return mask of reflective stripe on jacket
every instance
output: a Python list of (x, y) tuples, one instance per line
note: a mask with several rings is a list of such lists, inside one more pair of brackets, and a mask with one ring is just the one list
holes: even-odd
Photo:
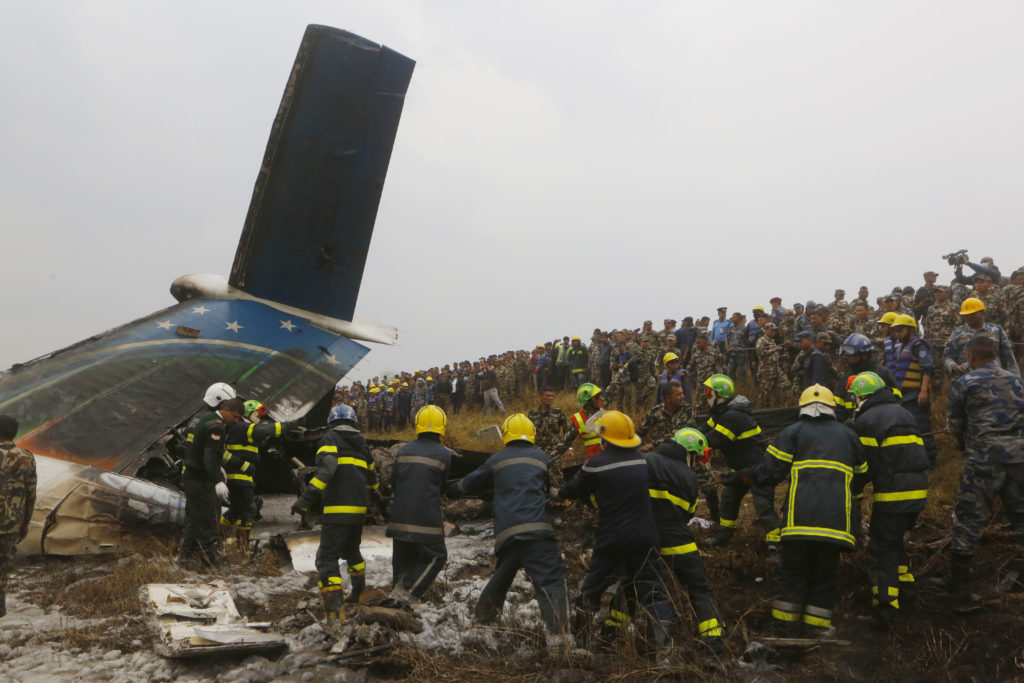
[(913, 415), (899, 405), (898, 400), (891, 390), (884, 388), (871, 395), (862, 405), (852, 427), (858, 434), (868, 469), (867, 476), (859, 479), (863, 481), (869, 478), (873, 485), (874, 512), (911, 513), (919, 512), (925, 508), (928, 482), (926, 471), (930, 464)]

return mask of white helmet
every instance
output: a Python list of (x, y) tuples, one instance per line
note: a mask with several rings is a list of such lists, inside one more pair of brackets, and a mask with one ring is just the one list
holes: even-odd
[(203, 401), (212, 408), (216, 408), (224, 401), (231, 399), (236, 398), (236, 392), (231, 386), (223, 382), (218, 382), (213, 384), (207, 389)]

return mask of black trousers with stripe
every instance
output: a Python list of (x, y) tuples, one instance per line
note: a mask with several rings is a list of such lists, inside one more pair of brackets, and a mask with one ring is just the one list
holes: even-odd
[[(686, 589), (688, 596), (696, 617), (698, 624), (708, 624), (713, 619), (720, 629), (718, 621), (719, 610), (710, 586), (707, 580), (704, 562), (698, 551), (694, 551), (678, 555), (663, 555), (664, 560), (679, 586)], [(700, 629), (701, 635), (705, 635), (708, 629)]]
[(806, 608), (810, 606), (831, 612), (835, 604), (838, 581), (838, 567), (841, 548), (835, 543), (789, 539), (783, 539), (782, 544), (782, 563), (778, 577), (779, 599), (788, 603)]
[(903, 544), (904, 534), (912, 528), (919, 513), (894, 513), (880, 512), (875, 505), (870, 522), (870, 537), (868, 548), (874, 584), (873, 592), (879, 605), (889, 605), (898, 609), (898, 602), (900, 582), (899, 566), (908, 566), (909, 562)]
[(481, 593), (475, 609), (475, 618), (482, 623), (491, 623), (496, 620), (504, 604), (507, 593), (520, 568), (524, 570), (534, 587), (535, 594), (545, 626), (551, 634), (566, 631), (568, 614), (568, 598), (566, 582), (566, 570), (556, 540), (552, 538), (512, 538), (503, 544), (497, 554), (497, 563), (493, 574)]
[(422, 597), (446, 563), (447, 553), (444, 538), (440, 536), (437, 541), (417, 542), (393, 539), (392, 567), (393, 571), (393, 585), (402, 587), (416, 597)]
[(339, 559), (343, 559), (346, 563), (350, 572), (357, 566), (365, 563), (360, 551), (361, 536), (363, 528), (361, 524), (350, 524), (322, 523), (320, 544), (316, 555), (315, 562), (321, 587), (330, 585), (332, 577), (339, 583), (341, 577)]

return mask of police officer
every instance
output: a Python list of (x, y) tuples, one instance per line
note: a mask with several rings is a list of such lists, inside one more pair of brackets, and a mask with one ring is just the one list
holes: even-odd
[[(755, 466), (764, 459), (764, 447), (761, 429), (753, 415), (750, 401), (744, 396), (736, 394), (733, 380), (725, 375), (713, 375), (704, 384), (711, 398), (711, 407), (707, 423), (699, 428), (705, 435), (710, 446), (721, 451), (728, 466), (734, 470)], [(766, 533), (765, 537), (771, 551), (778, 551), (780, 521), (775, 510), (774, 497), (774, 486), (750, 486), (739, 481), (723, 486), (719, 507), (720, 525), (714, 537), (707, 542), (707, 548), (726, 545), (734, 534), (742, 499), (750, 490), (759, 520)]]
[(660, 537), (659, 551), (669, 570), (686, 590), (698, 622), (698, 636), (716, 653), (722, 651), (722, 627), (717, 604), (706, 577), (705, 566), (688, 525), (696, 510), (699, 490), (697, 476), (687, 463), (689, 458), (700, 459), (708, 448), (707, 440), (698, 429), (687, 427), (675, 432), (671, 438), (660, 442), (654, 451), (645, 455), (649, 480), (649, 494)]
[(35, 504), (37, 479), (35, 460), (31, 453), (15, 445), (14, 440), (20, 426), (15, 418), (5, 415), (0, 417), (0, 617), (6, 616), (6, 588), (17, 545), (27, 534), (29, 524)]
[[(373, 459), (364, 436), (358, 431), (355, 411), (345, 403), (332, 407), (328, 415), (328, 428), (318, 446), (316, 457), (317, 470), (305, 490), (291, 507), (292, 514), (303, 514), (316, 503), (322, 502), (323, 514), (320, 544), (315, 558), (325, 619), (329, 623), (344, 620), (344, 602), (357, 603), (365, 587), (365, 563), (359, 548), (370, 496), (379, 497), (379, 489)], [(339, 558), (346, 562), (353, 589), (347, 597), (343, 595)]]
[(482, 623), (493, 623), (500, 613), (508, 591), (519, 569), (523, 568), (532, 583), (547, 633), (549, 649), (564, 650), (569, 643), (567, 629), (568, 603), (565, 568), (546, 509), (545, 481), (548, 462), (548, 456), (534, 445), (535, 429), (525, 415), (515, 414), (505, 419), (501, 427), (504, 448), (488, 458), (486, 462), (457, 483), (450, 485), (447, 490), (447, 497), (456, 498), (471, 492), (494, 489), (494, 533), (496, 566), (493, 574), (481, 593), (475, 609), (476, 620)]
[(866, 477), (858, 477), (853, 490), (859, 491), (869, 479), (873, 485), (873, 499), (868, 550), (872, 566), (873, 617), (879, 626), (888, 628), (899, 612), (900, 587), (912, 588), (915, 579), (909, 570), (909, 560), (903, 546), (904, 534), (912, 528), (919, 513), (924, 509), (927, 496), (927, 470), (929, 462), (915, 417), (902, 407), (892, 389), (874, 371), (857, 374), (849, 388), (857, 403), (853, 428), (858, 435), (868, 470)]
[(967, 345), (975, 335), (986, 335), (996, 344), (998, 361), (1002, 368), (1020, 376), (1020, 370), (1012, 350), (1011, 344), (1004, 330), (998, 325), (985, 321), (985, 304), (977, 298), (966, 298), (961, 305), (960, 316), (964, 324), (953, 331), (944, 349), (944, 368), (953, 377), (959, 377), (972, 369), (966, 361)]
[(967, 363), (972, 370), (952, 381), (948, 408), (948, 432), (959, 441), (964, 453), (964, 463), (954, 509), (954, 522), (950, 546), (952, 559), (950, 571), (941, 584), (956, 595), (964, 594), (969, 577), (972, 558), (981, 540), (983, 530), (989, 520), (993, 500), (998, 495), (1003, 502), (1004, 515), (1017, 535), (1024, 535), (1024, 383), (1019, 376), (998, 366), (996, 344), (985, 335), (977, 335), (966, 346)]
[(911, 315), (900, 314), (891, 327), (893, 337), (898, 345), (894, 366), (891, 368), (901, 394), (901, 405), (915, 417), (930, 463), (934, 466), (937, 450), (931, 426), (930, 401), (930, 390), (934, 364), (931, 348), (927, 341), (917, 334), (916, 322)]
[(452, 452), (441, 443), (441, 437), (445, 434), (447, 419), (444, 411), (436, 406), (428, 405), (417, 412), (414, 420), (417, 439), (403, 445), (397, 452), (392, 472), (393, 501), (390, 506), (386, 535), (394, 539), (392, 556), (393, 586), (391, 597), (396, 601), (410, 603), (422, 597), (447, 561), (440, 496), (445, 491)]
[(658, 551), (660, 541), (649, 496), (649, 480), (646, 462), (638, 447), (641, 441), (630, 418), (620, 411), (607, 411), (597, 425), (604, 449), (590, 458), (573, 479), (558, 491), (556, 498), (565, 499), (593, 500), (598, 509), (599, 520), (594, 549), (578, 602), (574, 626), (579, 634), (589, 633), (594, 612), (600, 607), (602, 594), (620, 575), (620, 570), (625, 569), (626, 583), (636, 593), (626, 602), (642, 604), (651, 616), (654, 640), (659, 649), (670, 645), (669, 631), (673, 617), (673, 611), (664, 589), (665, 566)]
[(855, 543), (851, 528), (851, 480), (855, 474), (866, 474), (867, 469), (857, 434), (834, 418), (834, 396), (827, 387), (816, 385), (805, 389), (799, 400), (800, 420), (780, 433), (768, 450), (769, 458), (755, 468), (731, 473), (729, 479), (733, 481), (753, 480), (761, 484), (773, 484), (790, 479), (787, 501), (787, 520), (781, 531), (782, 565), (780, 569), (778, 598), (772, 604), (773, 629), (781, 635), (798, 635), (802, 622), (812, 636), (830, 634), (838, 580), (839, 552), (853, 549)]
[(221, 553), (218, 526), (220, 515), (220, 498), (227, 498), (227, 487), (223, 480), (221, 467), (228, 429), (241, 419), (244, 412), (244, 405), (229, 385), (217, 382), (206, 390), (204, 401), (210, 410), (189, 428), (186, 438), (186, 451), (182, 476), (182, 488), (186, 498), (186, 518), (182, 541), (181, 559), (195, 558), (210, 566), (215, 566), (220, 560)]

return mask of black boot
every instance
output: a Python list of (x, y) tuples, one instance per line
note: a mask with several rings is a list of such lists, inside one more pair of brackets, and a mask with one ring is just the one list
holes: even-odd
[(960, 596), (966, 592), (966, 588), (970, 575), (970, 564), (972, 559), (971, 555), (958, 554), (954, 553), (951, 557), (951, 562), (949, 572), (943, 576), (933, 577), (928, 580), (933, 584), (954, 595)]
[(359, 603), (361, 595), (365, 588), (366, 582), (365, 572), (361, 572), (356, 574), (350, 574), (350, 579), (352, 583), (352, 590), (345, 599), (345, 603), (354, 604)]
[(345, 620), (344, 599), (344, 594), (340, 585), (329, 585), (320, 588), (321, 597), (324, 614), (324, 624), (330, 627), (334, 627), (339, 625)]
[(715, 535), (705, 543), (705, 547), (711, 548), (724, 546), (730, 541), (735, 532), (735, 528), (720, 526)]

